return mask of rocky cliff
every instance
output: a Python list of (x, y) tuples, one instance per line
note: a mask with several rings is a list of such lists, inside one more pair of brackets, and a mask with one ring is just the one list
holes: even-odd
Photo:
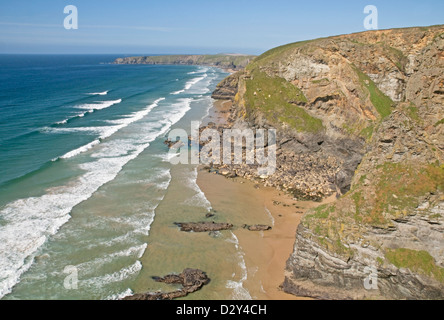
[[(444, 26), (374, 31), (295, 43), (273, 49), (256, 58), (242, 71), (232, 75), (219, 84), (213, 97), (233, 100), (232, 127), (277, 128), (277, 171), (269, 177), (262, 177), (265, 183), (292, 192), (296, 197), (318, 199), (337, 193), (337, 201), (306, 212), (297, 232), (294, 250), (287, 263), (287, 275), (282, 287), (286, 292), (329, 299), (370, 297), (412, 299), (444, 298), (444, 30)], [(234, 168), (237, 175), (245, 176), (244, 168)]]
[(155, 65), (159, 64), (168, 65), (199, 65), (217, 67), (225, 69), (230, 69), (236, 71), (245, 67), (255, 56), (236, 54), (219, 54), (217, 55), (172, 55), (150, 56), (143, 56), (119, 58), (114, 61), (114, 64), (146, 64)]

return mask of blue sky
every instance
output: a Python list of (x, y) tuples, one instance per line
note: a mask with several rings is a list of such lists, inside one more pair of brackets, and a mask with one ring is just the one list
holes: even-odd
[[(162, 1), (140, 0), (70, 0), (66, 1), (54, 0), (0, 0), (0, 53), (115, 53), (119, 54), (204, 53), (237, 52), (258, 54), (276, 46), (292, 42), (334, 35), (365, 31), (363, 22), (366, 15), (363, 11), (366, 5), (374, 5), (378, 8), (379, 20), (379, 29), (444, 24), (444, 0), (403, 1), (355, 0), (328, 1), (310, 0), (305, 1), (293, 0), (276, 0), (272, 1), (254, 0), (166, 0)], [(66, 15), (62, 11), (66, 5), (74, 5), (78, 8), (79, 30), (67, 30), (62, 26)]]

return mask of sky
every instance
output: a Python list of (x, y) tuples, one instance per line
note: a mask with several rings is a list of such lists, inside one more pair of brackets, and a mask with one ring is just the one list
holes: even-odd
[[(233, 53), (259, 54), (282, 44), (328, 36), (365, 31), (364, 20), (368, 14), (363, 13), (366, 5), (375, 5), (378, 11), (378, 28), (382, 29), (417, 26), (444, 24), (444, 0), (384, 0), (347, 0), (335, 1), (305, 0), (275, 0), (271, 1), (255, 0), (165, 0), (161, 1), (143, 0), (37, 0), (0, 0), (0, 53), (109, 54), (200, 54)], [(77, 8), (78, 20), (78, 29), (65, 29), (64, 20), (70, 15), (63, 12), (66, 5), (73, 5)]]

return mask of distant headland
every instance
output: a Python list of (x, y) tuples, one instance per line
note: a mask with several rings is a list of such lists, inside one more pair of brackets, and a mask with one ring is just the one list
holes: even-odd
[(234, 54), (216, 54), (214, 55), (170, 55), (148, 56), (139, 56), (119, 58), (114, 61), (114, 64), (144, 64), (155, 65), (159, 64), (168, 65), (199, 65), (215, 67), (235, 71), (242, 69), (257, 56), (252, 55)]

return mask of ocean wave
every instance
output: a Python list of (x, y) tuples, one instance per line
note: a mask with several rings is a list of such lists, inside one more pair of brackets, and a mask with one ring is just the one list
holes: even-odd
[(190, 72), (186, 73), (190, 75), (194, 74), (205, 73), (210, 69), (206, 67), (199, 67), (199, 69), (195, 71)]
[(122, 102), (122, 99), (116, 99), (118, 100), (106, 101), (98, 102), (91, 104), (85, 104), (74, 106), (75, 108), (80, 109), (85, 109), (89, 111), (87, 112), (93, 112), (96, 110), (100, 110), (108, 108), (116, 104), (118, 104)]
[(216, 79), (216, 76), (212, 76), (208, 73), (204, 75), (203, 79), (201, 79), (198, 85), (193, 86), (193, 88), (188, 88), (190, 89), (189, 93), (195, 95), (201, 94), (200, 95), (206, 94), (211, 91), (210, 88), (211, 83)]
[(128, 289), (123, 292), (116, 294), (111, 295), (105, 298), (104, 300), (120, 300), (126, 297), (131, 296), (134, 294), (132, 290), (128, 288)]
[[(101, 130), (100, 137), (92, 142), (71, 151), (60, 157), (60, 159), (68, 159), (85, 152), (89, 150), (98, 144), (103, 140), (109, 137), (114, 134), (118, 131), (134, 122), (142, 119), (150, 113), (153, 108), (157, 107), (159, 102), (165, 100), (165, 98), (158, 98), (154, 103), (150, 105), (145, 109), (134, 113), (129, 117), (123, 118), (119, 120), (119, 124), (114, 126), (92, 127), (97, 130)], [(86, 129), (76, 128), (71, 128), (71, 130), (75, 129), (80, 130)]]
[(120, 282), (136, 275), (141, 271), (142, 267), (141, 263), (138, 259), (135, 263), (118, 271), (114, 272), (114, 273), (79, 281), (79, 285), (84, 286), (90, 286), (94, 287), (101, 288), (106, 285), (117, 282)]
[(95, 93), (86, 93), (89, 95), (98, 95), (103, 96), (108, 94), (109, 90), (107, 91)]
[(136, 184), (138, 185), (142, 185), (145, 187), (150, 186), (154, 186), (159, 190), (166, 190), (168, 187), (171, 181), (171, 174), (169, 169), (166, 169), (159, 172), (151, 174), (150, 178), (144, 179), (132, 180), (125, 182), (121, 183), (121, 185), (132, 185)]
[(194, 85), (206, 78), (209, 75), (205, 74), (203, 76), (194, 78), (190, 80), (187, 82), (182, 90), (176, 91), (171, 93), (172, 95), (176, 95), (184, 92), (188, 90)]
[(84, 117), (86, 114), (95, 112), (96, 110), (100, 110), (105, 109), (122, 102), (122, 98), (117, 100), (109, 101), (105, 101), (92, 104), (85, 104), (74, 106), (74, 108), (79, 109), (86, 110), (86, 111), (79, 113), (76, 114), (65, 119), (61, 121), (55, 122), (55, 125), (62, 125), (66, 124), (74, 119)]
[(126, 249), (102, 256), (93, 260), (89, 261), (76, 265), (76, 267), (83, 277), (87, 277), (89, 272), (96, 272), (100, 267), (110, 263), (110, 262), (115, 261), (120, 258), (132, 257), (136, 257), (136, 259), (140, 259), (144, 253), (147, 247), (147, 243), (140, 245), (136, 245), (132, 247)]
[[(81, 147), (71, 151), (60, 157), (60, 159), (68, 159), (73, 157), (81, 153), (85, 152), (89, 150), (95, 146), (99, 144), (100, 144), (100, 140), (97, 139)], [(57, 159), (58, 158), (54, 159), (57, 160)]]

